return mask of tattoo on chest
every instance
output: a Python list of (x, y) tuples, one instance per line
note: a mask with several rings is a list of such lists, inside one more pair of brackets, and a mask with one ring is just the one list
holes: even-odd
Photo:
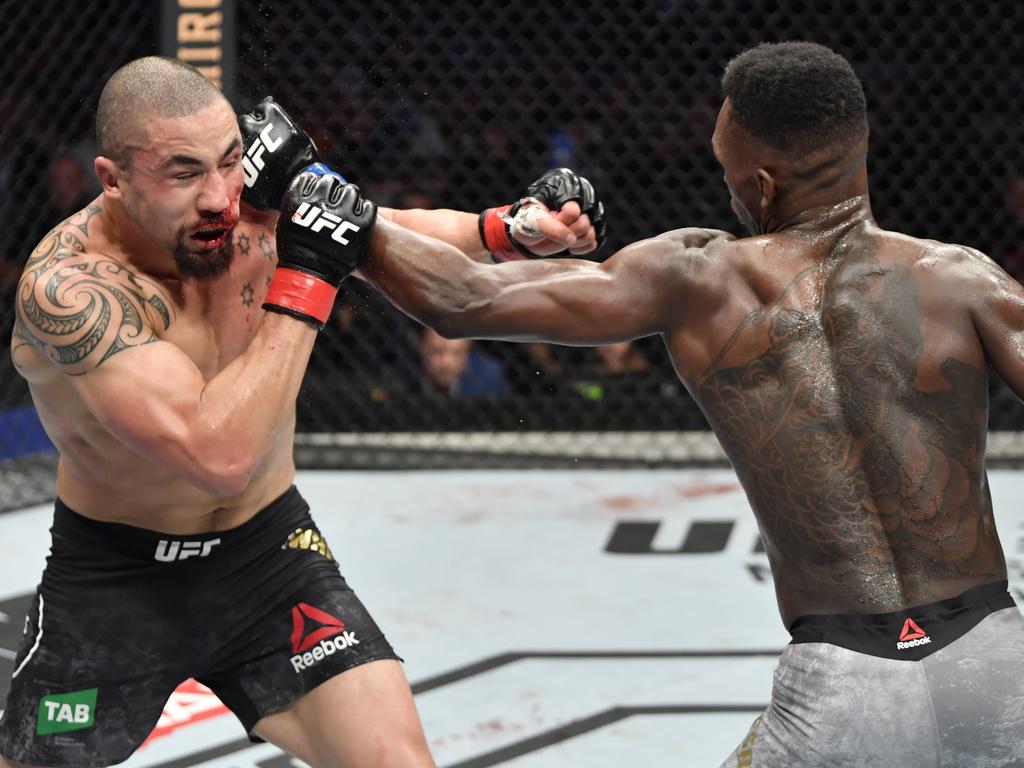
[[(102, 255), (84, 256), (85, 247), (72, 227), (57, 228), (47, 235), (30, 257), (18, 289), (17, 330), (19, 343), (31, 345), (57, 364), (71, 366), (89, 362), (97, 366), (124, 349), (155, 341), (157, 337), (151, 328), (155, 321), (165, 330), (170, 328), (174, 315), (173, 304), (160, 286), (135, 274), (113, 259)], [(88, 219), (73, 226), (84, 232), (88, 225)]]
[(264, 234), (262, 233), (258, 235), (257, 244), (264, 256), (271, 262), (275, 261), (276, 257), (272, 239)]
[[(867, 252), (835, 270), (823, 291), (820, 308), (787, 307), (786, 295), (807, 273), (800, 273), (775, 306), (756, 310), (745, 317), (714, 362), (695, 382), (701, 404), (744, 482), (770, 545), (785, 562), (821, 568), (822, 589), (862, 592), (893, 590), (895, 574), (911, 579), (902, 587), (926, 601), (928, 578), (952, 578), (959, 574), (999, 572), (984, 520), (990, 505), (983, 473), (983, 444), (987, 403), (985, 372), (952, 357), (941, 361), (935, 383), (924, 389), (915, 384), (924, 346), (916, 282), (906, 269), (883, 267)], [(767, 340), (760, 353), (745, 363), (722, 365), (740, 340), (760, 331)]]

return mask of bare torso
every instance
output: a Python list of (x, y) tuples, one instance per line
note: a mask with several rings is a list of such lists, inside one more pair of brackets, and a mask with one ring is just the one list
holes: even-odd
[(804, 614), (889, 612), (955, 595), (974, 585), (1006, 578), (1006, 567), (994, 525), (984, 460), (987, 419), (986, 359), (979, 336), (942, 263), (961, 258), (961, 248), (880, 230), (865, 210), (839, 215), (830, 230), (790, 231), (740, 240), (722, 238), (707, 245), (705, 279), (719, 302), (711, 313), (680, 310), (666, 341), (679, 374), (704, 411), (739, 476), (757, 518), (772, 567), (780, 608), (786, 624)]
[[(121, 442), (100, 424), (73, 386), (66, 366), (55, 365), (47, 356), (63, 355), (71, 363), (103, 335), (103, 316), (90, 302), (116, 301), (108, 320), (121, 323), (121, 337), (148, 332), (184, 351), (208, 382), (246, 349), (255, 334), (264, 313), (261, 306), (276, 260), (273, 229), (265, 222), (242, 218), (233, 232), (234, 258), (228, 273), (210, 282), (183, 281), (144, 274), (113, 248), (105, 233), (99, 200), (55, 227), (41, 242), (29, 259), (18, 292), (19, 309), (67, 340), (66, 347), (41, 349), (16, 325), (11, 352), (19, 372), (26, 378), (44, 426), (60, 452), (57, 493), (70, 508), (93, 519), (120, 522), (174, 534), (197, 533), (233, 527), (243, 522), (289, 487), (295, 477), (292, 457), (294, 411), (272, 438), (259, 471), (243, 493), (231, 498), (218, 497), (191, 484), (174, 471), (144, 458)], [(45, 279), (56, 301), (46, 306), (32, 300), (32, 285)], [(89, 289), (96, 279), (120, 287), (120, 294)], [(134, 408), (131, 391), (124, 391), (124, 409)], [(145, 316), (136, 324), (132, 319), (133, 311)]]

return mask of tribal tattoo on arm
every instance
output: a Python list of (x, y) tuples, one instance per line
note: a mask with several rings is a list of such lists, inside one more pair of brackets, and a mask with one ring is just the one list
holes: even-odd
[(30, 345), (70, 374), (80, 374), (98, 366), (122, 350), (156, 341), (155, 326), (166, 332), (174, 319), (173, 304), (165, 291), (154, 282), (140, 277), (109, 256), (88, 252), (77, 231), (87, 232), (93, 206), (49, 232), (30, 257), (18, 286), (14, 348)]

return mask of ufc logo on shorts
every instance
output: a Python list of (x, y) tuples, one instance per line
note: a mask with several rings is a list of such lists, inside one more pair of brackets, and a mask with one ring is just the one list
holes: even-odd
[(211, 540), (201, 541), (171, 541), (162, 539), (158, 542), (154, 559), (164, 562), (171, 562), (185, 560), (191, 557), (207, 557), (211, 552), (213, 547), (221, 542), (220, 537)]
[(244, 182), (247, 187), (252, 187), (256, 182), (260, 172), (265, 166), (262, 155), (265, 149), (268, 153), (274, 153), (282, 143), (283, 139), (274, 140), (270, 134), (274, 126), (270, 123), (263, 129), (242, 158), (242, 164), (244, 175)]
[(350, 241), (344, 237), (345, 233), (351, 231), (358, 232), (361, 228), (352, 222), (346, 221), (331, 213), (322, 210), (317, 206), (311, 205), (307, 202), (303, 202), (292, 216), (291, 220), (300, 226), (308, 228), (314, 232), (319, 232), (324, 229), (335, 229), (330, 238), (346, 246)]

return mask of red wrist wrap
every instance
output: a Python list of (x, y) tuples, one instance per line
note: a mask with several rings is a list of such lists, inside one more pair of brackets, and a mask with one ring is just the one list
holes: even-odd
[(330, 316), (338, 289), (329, 283), (305, 272), (284, 267), (278, 267), (275, 271), (265, 299), (264, 304), (274, 305), (316, 320), (322, 326)]
[(508, 213), (513, 205), (507, 205), (485, 210), (481, 216), (481, 235), (485, 248), (492, 253), (495, 262), (500, 262), (524, 259), (524, 255), (517, 249), (510, 238), (507, 224), (499, 215)]

